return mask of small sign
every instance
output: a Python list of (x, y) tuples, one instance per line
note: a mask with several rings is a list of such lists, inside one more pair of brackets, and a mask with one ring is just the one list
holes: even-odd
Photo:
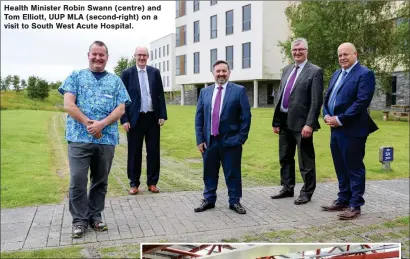
[(393, 156), (394, 152), (393, 147), (380, 147), (379, 154), (379, 161), (383, 163), (384, 162), (389, 162), (393, 161)]

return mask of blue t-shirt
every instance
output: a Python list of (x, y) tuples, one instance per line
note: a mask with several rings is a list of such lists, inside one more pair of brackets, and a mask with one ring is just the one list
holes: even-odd
[[(121, 104), (129, 105), (131, 102), (129, 95), (121, 79), (116, 75), (111, 73), (101, 74), (101, 78), (97, 80), (94, 74), (88, 68), (72, 72), (57, 90), (63, 95), (68, 91), (76, 96), (76, 104), (83, 114), (92, 120), (101, 120), (105, 118), (117, 107)], [(66, 125), (66, 140), (71, 142), (88, 143), (115, 145), (119, 144), (118, 122), (106, 126), (102, 131), (103, 136), (99, 139), (88, 133), (86, 127), (68, 114)]]

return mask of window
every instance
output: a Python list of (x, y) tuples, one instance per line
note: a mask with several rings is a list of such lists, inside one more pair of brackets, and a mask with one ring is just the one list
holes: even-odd
[(167, 71), (169, 71), (169, 60), (167, 60)]
[(155, 49), (155, 59), (157, 59), (157, 49)]
[(199, 6), (200, 2), (199, 0), (194, 0), (193, 3), (193, 8), (194, 12), (199, 10)]
[(233, 46), (227, 46), (226, 49), (226, 60), (229, 65), (230, 70), (233, 70)]
[(164, 45), (163, 47), (163, 57), (165, 57), (166, 56), (165, 47)]
[(169, 44), (167, 44), (167, 57), (169, 54)]
[(199, 42), (200, 40), (200, 34), (199, 29), (200, 31), (199, 25), (200, 27), (199, 22), (200, 21), (195, 21), (194, 24), (194, 42)]
[(250, 42), (242, 44), (242, 68), (250, 68), (251, 66), (251, 43)]
[(181, 55), (176, 57), (176, 75), (186, 75), (186, 65), (187, 67), (186, 59), (186, 55)]
[(163, 72), (167, 71), (166, 70), (165, 61), (163, 61)]
[(210, 38), (212, 39), (217, 37), (217, 15), (215, 15), (210, 17), (210, 24), (211, 22), (210, 26), (211, 30), (210, 31)]
[(247, 5), (242, 7), (242, 30), (245, 31), (251, 30), (251, 5)]
[(165, 77), (167, 78), (167, 87), (169, 87), (169, 76)]
[(167, 86), (164, 84), (166, 83), (165, 79), (166, 79), (164, 75), (162, 79), (163, 86)]
[(226, 35), (234, 34), (233, 33), (233, 10), (231, 10), (226, 12)]
[(152, 58), (153, 59), (154, 58), (152, 49), (150, 52), (151, 59)]
[(199, 52), (195, 52), (194, 55), (194, 74), (196, 74), (200, 73), (200, 54)]
[(212, 73), (213, 70), (213, 65), (217, 60), (217, 49), (211, 49), (210, 52), (210, 69)]
[(184, 26), (177, 27), (176, 30), (176, 47), (186, 45), (186, 25), (182, 25)]
[(210, 1), (210, 4), (211, 6), (217, 4), (217, 1)]
[(161, 58), (161, 48), (159, 46), (158, 51), (159, 58)]
[(176, 18), (183, 16), (186, 14), (186, 1), (184, 0), (177, 0), (176, 3)]
[(396, 105), (397, 99), (397, 78), (396, 76), (392, 76), (391, 87), (391, 91), (386, 91), (386, 107), (390, 107), (392, 105)]
[(158, 68), (160, 72), (161, 70), (161, 63), (158, 63), (159, 67)]

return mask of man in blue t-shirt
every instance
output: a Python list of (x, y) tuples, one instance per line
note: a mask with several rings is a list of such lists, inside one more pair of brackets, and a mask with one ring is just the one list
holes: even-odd
[[(89, 68), (72, 72), (57, 90), (64, 95), (64, 108), (68, 114), (66, 125), (66, 139), (68, 143), (68, 152), (70, 171), (69, 204), (69, 210), (73, 218), (73, 237), (78, 238), (83, 236), (89, 224), (97, 231), (107, 231), (107, 226), (102, 220), (101, 213), (104, 209), (108, 180), (108, 176), (113, 160), (115, 147), (119, 142), (118, 121), (125, 111), (125, 105), (129, 105), (131, 101), (126, 89), (120, 78), (116, 75), (108, 72), (105, 69), (108, 58), (108, 47), (102, 42), (96, 41), (90, 46), (88, 56)], [(91, 183), (88, 198), (87, 191), (88, 172), (90, 168)]]

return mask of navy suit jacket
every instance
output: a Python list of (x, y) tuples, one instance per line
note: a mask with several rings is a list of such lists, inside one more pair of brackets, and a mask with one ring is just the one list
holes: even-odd
[[(248, 138), (251, 122), (251, 115), (249, 102), (245, 87), (231, 82), (228, 82), (221, 109), (219, 128), (219, 132), (222, 146), (237, 146), (245, 143)], [(202, 89), (201, 89), (197, 105), (195, 121), (196, 138), (197, 146), (205, 141), (208, 147), (210, 143), (211, 131), (211, 118), (212, 98), (215, 85), (211, 85)]]
[[(334, 110), (334, 116), (337, 116), (343, 126), (336, 128), (332, 128), (332, 131), (343, 131), (346, 136), (365, 137), (378, 129), (377, 125), (373, 121), (368, 113), (367, 109), (371, 103), (375, 90), (375, 75), (372, 71), (358, 62), (347, 75), (337, 92), (336, 100)], [(323, 116), (330, 115), (328, 111), (328, 102), (334, 86), (342, 70), (340, 68), (332, 75), (324, 101), (323, 110)]]
[[(141, 91), (139, 82), (138, 71), (135, 65), (123, 71), (121, 75), (121, 78), (128, 92), (132, 102), (131, 105), (127, 106), (124, 115), (120, 118), (121, 124), (128, 122), (131, 124), (131, 127), (135, 127), (139, 117), (141, 106)], [(157, 119), (162, 119), (167, 120), (167, 114), (165, 98), (161, 76), (160, 71), (156, 68), (150, 66), (146, 66), (146, 68), (149, 84), (151, 98), (154, 111)]]

